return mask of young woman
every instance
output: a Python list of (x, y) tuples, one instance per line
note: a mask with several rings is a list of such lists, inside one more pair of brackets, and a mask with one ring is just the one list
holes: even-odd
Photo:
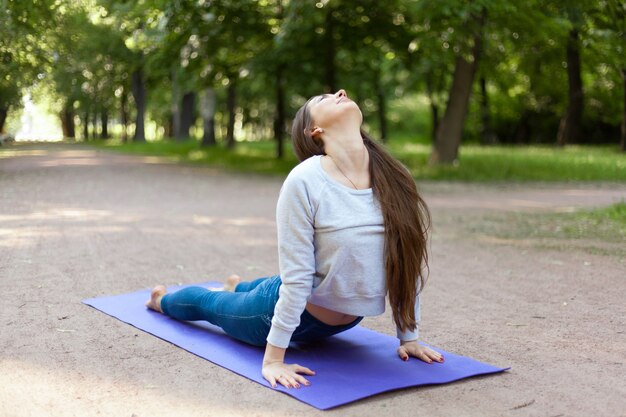
[(310, 384), (303, 375), (314, 375), (313, 371), (303, 366), (283, 363), (289, 341), (302, 342), (320, 339), (347, 330), (360, 322), (363, 317), (382, 314), (385, 309), (385, 297), (388, 293), (399, 340), (398, 355), (403, 361), (413, 356), (429, 363), (445, 360), (439, 353), (417, 343), (420, 314), (419, 294), (424, 284), (423, 270), (428, 267), (427, 234), (431, 222), (429, 210), (417, 191), (415, 182), (406, 168), (361, 130), (362, 114), (356, 103), (349, 98), (343, 89), (334, 94), (325, 94), (311, 98), (297, 111), (292, 128), (294, 150), (301, 163), (290, 172), (281, 189), (276, 210), (280, 274), (242, 283), (237, 275), (230, 276), (222, 292), (198, 287), (189, 287), (168, 295), (164, 286), (155, 287), (147, 304), (149, 308), (181, 320), (206, 320), (221, 327), (230, 336), (254, 345), (266, 346), (262, 369), (263, 376), (274, 387), (278, 383), (288, 388)]

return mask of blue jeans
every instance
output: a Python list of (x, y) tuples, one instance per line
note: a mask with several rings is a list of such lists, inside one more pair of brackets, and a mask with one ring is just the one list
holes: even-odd
[[(204, 320), (220, 327), (230, 336), (241, 341), (258, 346), (265, 346), (276, 304), (278, 300), (281, 282), (279, 274), (274, 276), (259, 278), (253, 281), (239, 283), (234, 292), (218, 291), (211, 291), (205, 288), (196, 286), (188, 287), (173, 293), (169, 293), (162, 297), (161, 308), (164, 314), (176, 319), (189, 321)], [(307, 342), (325, 338), (349, 329), (357, 325), (364, 317), (359, 317), (349, 324), (334, 326), (323, 323), (304, 310), (300, 318), (300, 324), (294, 332), (291, 340), (295, 342)]]

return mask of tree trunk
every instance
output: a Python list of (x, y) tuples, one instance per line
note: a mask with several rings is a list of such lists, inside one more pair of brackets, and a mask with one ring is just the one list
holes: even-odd
[(498, 139), (494, 132), (492, 128), (489, 107), (488, 95), (486, 87), (486, 81), (484, 76), (480, 78), (481, 101), (480, 102), (481, 119), (482, 123), (481, 130), (481, 138), (483, 144), (493, 145), (498, 143)]
[(431, 101), (430, 105), (431, 109), (432, 127), (433, 125), (432, 134), (432, 140), (434, 144), (436, 142), (436, 138), (437, 132), (439, 125), (439, 109), (435, 102)]
[(65, 109), (63, 109), (60, 113), (59, 115), (61, 123), (62, 132), (63, 138), (68, 138), (69, 136), (68, 130), (67, 115)]
[(88, 110), (84, 113), (83, 124), (83, 139), (84, 141), (88, 141), (89, 137), (89, 123), (90, 115)]
[(227, 147), (232, 149), (235, 145), (234, 130), (235, 121), (236, 101), (236, 86), (234, 81), (234, 77), (231, 77), (228, 85), (227, 94), (227, 103), (228, 121), (227, 128), (226, 143)]
[(122, 142), (126, 143), (128, 140), (128, 134), (127, 132), (129, 119), (128, 108), (128, 95), (125, 87), (121, 95), (120, 112), (120, 119), (122, 127), (122, 137), (121, 135)]
[(216, 95), (213, 88), (206, 88), (200, 98), (201, 104), (201, 109), (200, 109), (203, 120), (203, 135), (201, 143), (201, 146), (212, 146), (216, 145), (215, 132), (215, 121), (216, 99)]
[(105, 108), (100, 114), (101, 118), (101, 131), (100, 138), (104, 139), (108, 139), (109, 138), (108, 127), (108, 112)]
[(98, 113), (96, 112), (93, 113), (92, 122), (92, 130), (91, 134), (93, 139), (96, 139), (98, 136)]
[(332, 16), (333, 10), (329, 5), (326, 6), (327, 12), (325, 18), (325, 46), (326, 44), (325, 53), (325, 92), (335, 92), (336, 88), (335, 71), (335, 58), (336, 52), (334, 36), (334, 20)]
[(163, 126), (164, 130), (164, 138), (170, 138), (174, 137), (174, 130), (173, 125), (174, 123), (172, 114), (169, 114), (166, 118), (166, 119)]
[[(624, 98), (623, 96), (624, 104), (624, 108), (622, 116), (622, 134), (620, 140), (620, 148), (622, 152), (626, 152), (626, 68), (622, 68), (622, 82), (624, 85)], [(0, 133), (2, 129), (0, 126)]]
[(7, 118), (8, 112), (8, 107), (0, 107), (0, 133), (3, 133), (4, 131), (4, 126)]
[(462, 136), (465, 118), (468, 110), (472, 86), (479, 58), (481, 43), (481, 39), (479, 35), (474, 38), (474, 44), (470, 62), (461, 56), (457, 57), (453, 76), (453, 80), (445, 112), (443, 118), (438, 127), (433, 151), (430, 156), (430, 163), (442, 163), (449, 164), (454, 162), (458, 156), (458, 151)]
[(75, 139), (75, 129), (74, 120), (73, 103), (67, 103), (64, 107), (61, 113), (61, 120), (62, 130), (64, 138), (68, 138)]
[(180, 89), (178, 81), (179, 78), (178, 73), (178, 69), (174, 68), (171, 73), (172, 87), (172, 100), (171, 104), (172, 120), (172, 128), (171, 137), (177, 140), (181, 137), (181, 104)]
[(195, 102), (196, 93), (191, 91), (184, 94), (182, 98), (180, 117), (180, 127), (176, 137), (177, 140), (184, 140), (190, 137), (190, 129), (193, 125), (195, 120), (194, 114)]
[(434, 96), (434, 92), (435, 90), (433, 86), (432, 76), (432, 72), (429, 72), (426, 76), (426, 88), (431, 110), (431, 120), (432, 124), (431, 137), (434, 145), (436, 141), (436, 136), (439, 124), (439, 109), (435, 101)]
[(144, 124), (145, 110), (145, 95), (146, 97), (145, 84), (143, 78), (142, 70), (138, 69), (133, 72), (132, 77), (132, 92), (136, 106), (136, 112), (135, 131), (133, 141), (138, 142), (145, 142), (145, 128)]
[(75, 140), (76, 136), (76, 132), (75, 119), (74, 121), (75, 115), (72, 107), (68, 109), (67, 118), (68, 135), (67, 137), (72, 139)]
[(387, 133), (386, 110), (386, 99), (382, 85), (380, 81), (380, 75), (376, 77), (375, 85), (376, 83), (376, 95), (378, 103), (378, 114), (380, 130), (380, 139), (384, 144), (387, 140)]
[(529, 139), (532, 133), (531, 128), (530, 121), (531, 115), (528, 109), (524, 110), (517, 123), (514, 129), (512, 134), (511, 139), (514, 144), (525, 144), (529, 143)]
[(578, 143), (581, 136), (582, 126), (583, 104), (583, 92), (581, 74), (580, 43), (579, 42), (578, 29), (575, 28), (570, 31), (567, 44), (566, 51), (568, 82), (568, 90), (569, 100), (567, 109), (565, 114), (561, 121), (557, 137), (557, 144), (563, 146), (569, 143)]
[(285, 104), (284, 106), (285, 98), (284, 83), (285, 81), (283, 75), (285, 64), (279, 64), (276, 70), (276, 111), (274, 121), (274, 135), (277, 142), (277, 152), (276, 157), (281, 160), (284, 156), (284, 136), (285, 130), (284, 126), (285, 114)]

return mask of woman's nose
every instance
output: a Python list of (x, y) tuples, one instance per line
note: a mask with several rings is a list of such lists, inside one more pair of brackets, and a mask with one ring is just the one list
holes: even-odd
[(347, 94), (344, 89), (340, 89), (336, 92), (335, 96), (336, 98), (347, 97)]

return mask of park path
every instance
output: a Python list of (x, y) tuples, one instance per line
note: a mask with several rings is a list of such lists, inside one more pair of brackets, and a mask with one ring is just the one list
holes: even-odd
[[(0, 152), (0, 318), (0, 416), (76, 415), (195, 416), (298, 416), (302, 415), (561, 416), (593, 415), (626, 416), (626, 310), (626, 266), (624, 259), (569, 250), (555, 250), (492, 244), (456, 231), (466, 215), (512, 211), (570, 211), (577, 207), (603, 206), (626, 198), (626, 185), (605, 183), (531, 184), (492, 185), (425, 182), (419, 186), (433, 214), (434, 227), (431, 243), (430, 280), (423, 297), (422, 338), (437, 347), (512, 369), (503, 375), (476, 378), (438, 387), (422, 387), (384, 394), (327, 412), (318, 411), (291, 398), (269, 390), (81, 304), (83, 298), (128, 292), (162, 283), (169, 284), (221, 280), (234, 271), (246, 279), (277, 273), (274, 209), (282, 178), (229, 173), (206, 167), (175, 164), (159, 158), (116, 154), (77, 144), (18, 144)], [(389, 314), (364, 320), (363, 325), (391, 335), (394, 331)]]

